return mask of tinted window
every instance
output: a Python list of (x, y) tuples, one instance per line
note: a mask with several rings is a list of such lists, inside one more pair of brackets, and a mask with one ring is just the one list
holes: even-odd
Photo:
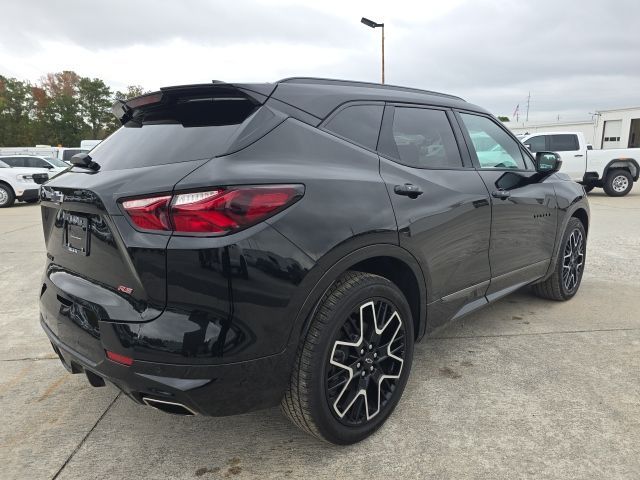
[(239, 130), (240, 124), (254, 112), (256, 107), (253, 103), (238, 99), (210, 98), (182, 99), (174, 105), (153, 106), (146, 110), (141, 111), (129, 122), (91, 150), (91, 158), (101, 166), (101, 170), (114, 170), (167, 164), (200, 159), (209, 159), (225, 153), (232, 136)]
[(383, 105), (355, 105), (346, 108), (338, 113), (327, 123), (326, 128), (340, 136), (352, 141), (367, 148), (375, 150), (379, 133), (383, 110)]
[(78, 153), (85, 153), (89, 151), (85, 149), (67, 149), (63, 151), (63, 157), (62, 159), (66, 161), (70, 161), (73, 156)]
[(17, 157), (6, 157), (8, 158), (3, 158), (2, 161), (11, 167), (19, 167), (24, 166), (24, 163), (21, 158)]
[(528, 146), (530, 151), (535, 153), (536, 152), (546, 151), (545, 136), (536, 136), (532, 137), (524, 142), (525, 145)]
[(393, 143), (396, 150), (393, 154), (402, 164), (419, 168), (462, 168), (462, 162), (456, 141), (445, 111), (419, 108), (395, 107), (392, 129)]
[(34, 168), (46, 168), (51, 166), (47, 163), (47, 162), (40, 158), (34, 157), (27, 157), (26, 160), (26, 166)]
[(556, 135), (549, 135), (549, 150), (554, 152), (561, 151), (572, 151), (579, 150), (579, 146), (577, 136), (573, 134), (560, 134)]
[(481, 168), (501, 168), (526, 169), (520, 148), (519, 142), (509, 136), (506, 132), (490, 119), (482, 116), (467, 114), (460, 114), (467, 129), (480, 164)]

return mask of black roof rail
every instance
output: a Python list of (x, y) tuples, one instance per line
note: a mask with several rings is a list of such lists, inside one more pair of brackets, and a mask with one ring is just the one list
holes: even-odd
[(358, 87), (373, 88), (393, 90), (409, 92), (425, 94), (444, 97), (464, 101), (466, 101), (462, 98), (454, 95), (438, 92), (414, 88), (394, 85), (360, 81), (333, 79), (317, 77), (289, 77), (277, 81), (276, 83), (287, 83), (329, 85), (347, 86)]

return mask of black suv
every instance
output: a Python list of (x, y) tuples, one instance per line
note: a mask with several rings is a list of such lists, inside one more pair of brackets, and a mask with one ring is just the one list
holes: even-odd
[(409, 375), (414, 343), (447, 321), (469, 313), (527, 284), (546, 299), (567, 300), (577, 292), (583, 272), (590, 211), (583, 188), (558, 172), (559, 160), (555, 153), (538, 152), (535, 159), (491, 114), (454, 96), (401, 87), (337, 80), (293, 78), (265, 84), (211, 84), (171, 87), (113, 106), (123, 127), (89, 153), (73, 157), (74, 167), (48, 182), (41, 190), (42, 216), (48, 257), (40, 294), (41, 323), (61, 361), (71, 373), (84, 373), (95, 387), (111, 381), (134, 401), (177, 414), (227, 415), (277, 405), (301, 428), (332, 443), (347, 444), (359, 441), (378, 429), (399, 402)]

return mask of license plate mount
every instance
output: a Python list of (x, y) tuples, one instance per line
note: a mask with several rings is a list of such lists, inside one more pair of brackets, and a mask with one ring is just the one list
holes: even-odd
[(63, 213), (64, 227), (64, 248), (73, 253), (85, 256), (89, 256), (89, 241), (90, 237), (89, 232), (89, 218), (79, 215), (66, 212)]

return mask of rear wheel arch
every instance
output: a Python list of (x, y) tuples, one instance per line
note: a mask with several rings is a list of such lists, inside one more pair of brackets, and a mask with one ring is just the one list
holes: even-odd
[[(386, 278), (397, 286), (405, 296), (410, 306), (413, 319), (416, 341), (424, 335), (426, 324), (426, 313), (428, 278), (422, 270), (417, 261), (408, 251), (394, 244), (377, 244), (360, 248), (343, 256), (329, 266), (311, 290), (299, 311), (294, 324), (294, 329), (290, 338), (290, 344), (297, 345), (306, 334), (311, 320), (319, 302), (325, 293), (345, 272), (352, 270), (375, 274)], [(402, 279), (402, 274), (408, 275), (406, 279)], [(394, 268), (398, 268), (400, 272), (394, 272)]]
[(603, 182), (606, 181), (609, 172), (615, 169), (620, 169), (627, 170), (636, 182), (638, 180), (640, 173), (640, 167), (635, 159), (613, 159), (608, 163), (603, 172), (602, 179)]

